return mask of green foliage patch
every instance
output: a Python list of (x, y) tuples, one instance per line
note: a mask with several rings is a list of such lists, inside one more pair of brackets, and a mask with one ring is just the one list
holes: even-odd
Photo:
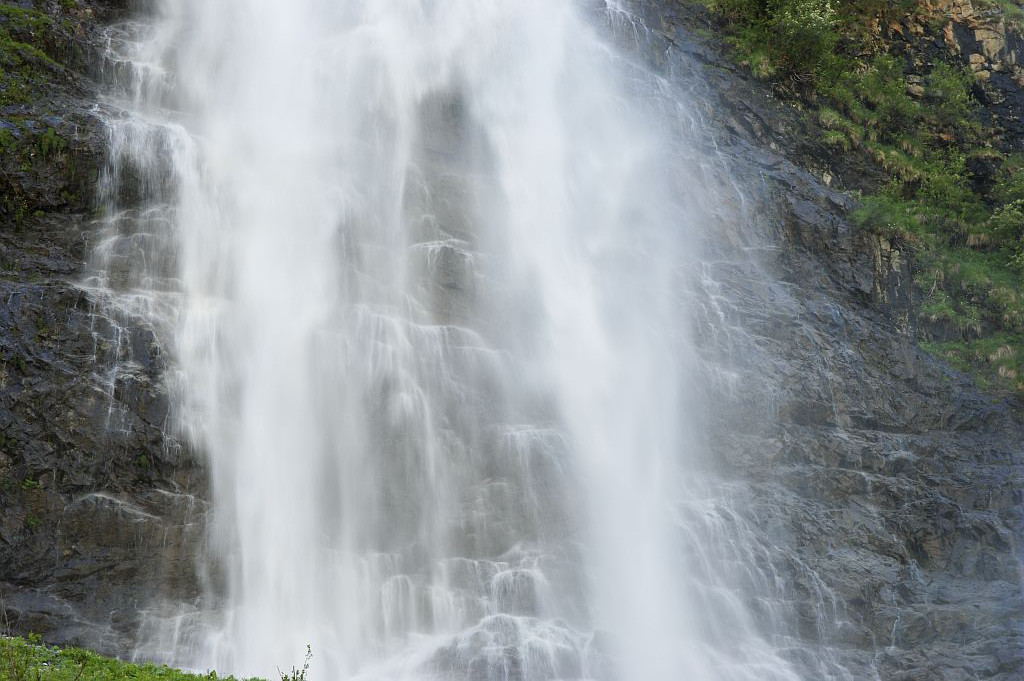
[(987, 337), (968, 341), (924, 342), (921, 346), (930, 352), (943, 358), (958, 369), (971, 372), (977, 377), (980, 384), (985, 387), (1000, 387), (1010, 384), (1018, 391), (1024, 391), (1024, 335), (999, 333)]
[[(877, 27), (905, 18), (927, 19), (928, 8), (916, 0), (849, 0), (699, 0), (723, 20), (728, 41), (738, 60), (748, 65), (755, 76), (773, 81), (779, 91), (814, 113), (822, 130), (822, 141), (840, 151), (863, 153), (885, 172), (890, 181), (862, 201), (852, 218), (864, 227), (911, 244), (915, 253), (915, 282), (921, 298), (919, 314), (923, 346), (977, 376), (987, 387), (1024, 392), (1020, 363), (1024, 337), (1024, 156), (1004, 154), (991, 146), (992, 132), (981, 125), (978, 102), (973, 99), (974, 75), (961, 64), (935, 60), (923, 73), (905, 56), (894, 54)], [(1014, 3), (992, 1), (987, 5), (1012, 23), (1024, 19), (1024, 12)], [(988, 182), (978, 182), (976, 167), (995, 169)], [(902, 52), (915, 49), (907, 42)]]
[(0, 3), (0, 107), (28, 103), (62, 70), (58, 61), (62, 41), (62, 25), (51, 16), (40, 11)]
[(999, 10), (1003, 15), (1008, 23), (1018, 29), (1024, 27), (1024, 9), (1019, 2), (1012, 0), (977, 0), (982, 9), (989, 9), (993, 8)]
[(64, 150), (67, 146), (67, 142), (52, 128), (47, 128), (45, 132), (39, 136), (38, 149), (43, 157), (47, 158), (54, 154)]
[[(61, 649), (44, 645), (38, 636), (31, 636), (30, 640), (0, 637), (0, 681), (216, 681), (220, 678), (214, 671), (204, 675), (192, 674), (162, 666), (148, 664), (138, 665), (100, 656), (87, 650), (72, 648)], [(235, 677), (226, 677), (221, 681), (233, 681)]]

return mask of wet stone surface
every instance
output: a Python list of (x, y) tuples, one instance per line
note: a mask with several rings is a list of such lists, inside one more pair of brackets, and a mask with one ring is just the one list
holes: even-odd
[[(642, 1), (638, 11), (652, 27), (649, 49), (668, 76), (695, 67), (704, 77), (705, 116), (719, 132), (716, 147), (754, 213), (762, 216), (760, 237), (737, 236), (746, 253), (724, 252), (712, 276), (720, 287), (743, 295), (726, 295), (725, 311), (706, 322), (733, 329), (728, 356), (722, 357), (720, 339), (705, 348), (709, 375), (731, 374), (708, 410), (713, 463), (725, 477), (749, 481), (750, 521), (761, 530), (766, 549), (790, 564), (783, 591), (797, 603), (797, 628), (805, 643), (830, 648), (855, 679), (1016, 679), (1024, 672), (1021, 551), (1024, 450), (1020, 403), (981, 394), (969, 381), (919, 349), (913, 341), (912, 255), (899, 245), (852, 226), (844, 217), (852, 201), (820, 180), (824, 171), (844, 178), (847, 187), (862, 185), (850, 161), (814, 146), (812, 124), (773, 98), (767, 89), (728, 65), (719, 43), (704, 36), (711, 20), (694, 7)], [(821, 626), (822, 604), (834, 605), (838, 625)]]
[(205, 487), (190, 455), (164, 433), (169, 405), (162, 377), (163, 359), (150, 331), (101, 313), (82, 288), (86, 261), (96, 235), (95, 194), (106, 151), (107, 133), (97, 103), (100, 91), (90, 76), (101, 38), (97, 22), (115, 17), (125, 3), (80, 3), (73, 16), (53, 2), (35, 5), (60, 22), (74, 22), (65, 61), (31, 102), (0, 107), (0, 125), (10, 132), (0, 162), (0, 183), (5, 201), (0, 210), (0, 582), (0, 617), (13, 633), (39, 632), (54, 643), (77, 643), (106, 652), (125, 653), (139, 624), (139, 606), (148, 602), (157, 583), (186, 596), (196, 590), (190, 580), (195, 542), (201, 537), (203, 504), (192, 495)]

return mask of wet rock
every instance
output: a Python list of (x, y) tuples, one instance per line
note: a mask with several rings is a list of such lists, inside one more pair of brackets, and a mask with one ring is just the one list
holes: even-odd
[[(86, 76), (98, 37), (96, 20), (127, 9), (127, 3), (78, 3), (73, 45), (62, 53), (66, 68), (29, 103), (0, 108), (0, 125), (6, 133), (0, 171), (0, 307), (0, 618), (16, 633), (38, 632), (52, 642), (81, 644), (107, 652), (124, 653), (138, 627), (139, 604), (148, 601), (154, 585), (169, 580), (187, 599), (197, 588), (190, 580), (195, 545), (201, 534), (201, 505), (190, 492), (204, 487), (191, 456), (165, 434), (168, 404), (162, 376), (163, 358), (149, 331), (126, 320), (102, 316), (79, 285), (96, 227), (92, 218), (96, 184), (106, 152), (107, 132), (96, 110), (97, 86)], [(63, 20), (67, 10), (56, 3), (35, 4)]]
[[(853, 201), (818, 180), (822, 164), (837, 178), (832, 186), (855, 187), (857, 168), (807, 143), (817, 134), (740, 70), (712, 67), (725, 59), (699, 6), (681, 9), (651, 0), (634, 4), (650, 25), (663, 27), (652, 38), (666, 72), (685, 73), (696, 42), (708, 66), (698, 67), (707, 87), (694, 92), (722, 131), (715, 145), (767, 225), (758, 251), (770, 277), (760, 278), (741, 266), (719, 266), (713, 275), (721, 286), (740, 292), (732, 312), (747, 328), (731, 340), (730, 371), (744, 390), (722, 390), (709, 408), (715, 464), (727, 475), (751, 484), (750, 522), (778, 540), (765, 548), (789, 563), (784, 577), (793, 620), (772, 625), (771, 635), (795, 635), (805, 653), (791, 658), (807, 679), (824, 677), (815, 664), (828, 654), (854, 678), (909, 679), (1016, 679), (1024, 675), (1020, 569), (1024, 432), (1019, 403), (984, 395), (968, 380), (917, 348), (914, 341), (913, 255), (903, 243), (853, 226), (846, 217)], [(983, 47), (973, 31), (963, 53), (1008, 63), (1012, 46), (985, 32)], [(981, 21), (968, 1), (946, 4), (956, 22)], [(980, 158), (972, 166), (972, 180), (987, 183), (991, 168)], [(1015, 101), (1022, 91), (1005, 86), (1006, 101)], [(708, 361), (720, 361), (709, 347)]]
[(976, 155), (968, 158), (966, 164), (967, 170), (969, 174), (972, 187), (977, 192), (987, 195), (991, 190), (996, 182), (997, 174), (1000, 168), (1000, 163), (996, 157), (985, 155)]

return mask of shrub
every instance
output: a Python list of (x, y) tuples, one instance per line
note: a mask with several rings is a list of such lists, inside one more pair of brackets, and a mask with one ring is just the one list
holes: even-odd
[(976, 108), (976, 103), (971, 94), (971, 87), (974, 81), (973, 77), (965, 68), (959, 68), (940, 62), (934, 66), (927, 79), (927, 93), (933, 105), (927, 109), (935, 124), (946, 126), (960, 126), (969, 121)]

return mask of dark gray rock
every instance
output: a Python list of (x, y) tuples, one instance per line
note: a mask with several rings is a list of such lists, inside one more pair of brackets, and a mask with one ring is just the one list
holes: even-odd
[[(205, 487), (191, 456), (164, 434), (168, 405), (162, 382), (162, 356), (149, 330), (98, 314), (79, 285), (95, 228), (92, 217), (96, 184), (106, 154), (107, 132), (96, 111), (97, 87), (86, 75), (96, 54), (97, 16), (112, 17), (124, 3), (79, 4), (75, 33), (65, 37), (73, 44), (62, 52), (65, 70), (53, 74), (30, 104), (0, 108), (0, 123), (13, 140), (0, 156), (0, 379), (0, 619), (13, 633), (39, 632), (52, 642), (82, 644), (107, 652), (125, 652), (138, 626), (139, 610), (159, 583), (187, 597), (196, 587), (187, 578), (193, 571), (194, 544), (201, 535), (203, 506), (191, 494)], [(61, 19), (66, 11), (56, 3), (36, 4)]]
[[(774, 98), (769, 88), (729, 65), (708, 14), (697, 5), (640, 0), (632, 4), (650, 28), (642, 45), (651, 63), (686, 88), (716, 136), (715, 148), (745, 196), (762, 232), (735, 238), (757, 257), (726, 249), (714, 275), (733, 306), (725, 313), (737, 321), (728, 359), (712, 344), (704, 348), (710, 374), (723, 366), (739, 375), (738, 385), (711, 397), (709, 408), (711, 464), (725, 478), (747, 481), (750, 496), (747, 521), (764, 532), (765, 546), (787, 568), (785, 594), (796, 616), (785, 633), (812, 650), (829, 650), (856, 679), (1016, 679), (1024, 677), (1024, 593), (1021, 582), (1022, 488), (1024, 481), (1024, 428), (1019, 401), (982, 394), (971, 382), (916, 346), (911, 254), (905, 245), (853, 226), (845, 217), (855, 202), (826, 183), (853, 188), (870, 187), (878, 180), (856, 162), (816, 145), (815, 122)], [(823, 604), (833, 607), (838, 626), (820, 627)], [(808, 678), (820, 678), (810, 661), (793, 658)]]

